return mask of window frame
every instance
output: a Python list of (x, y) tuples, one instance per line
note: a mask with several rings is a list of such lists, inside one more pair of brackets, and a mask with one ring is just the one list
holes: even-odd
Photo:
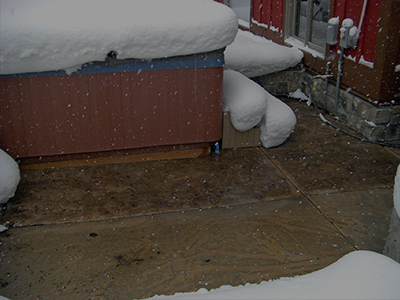
[[(307, 0), (307, 12), (306, 27), (305, 38), (302, 38), (296, 35), (295, 36), (296, 28), (296, 15), (297, 13), (296, 0), (286, 0), (285, 25), (285, 39), (290, 37), (295, 39), (303, 43), (304, 47), (308, 47), (313, 50), (325, 55), (327, 47), (328, 46), (322, 47), (316, 44), (311, 41), (312, 35), (312, 25), (313, 19), (309, 17), (313, 12), (313, 0)], [(332, 0), (330, 0), (330, 5), (332, 4)]]

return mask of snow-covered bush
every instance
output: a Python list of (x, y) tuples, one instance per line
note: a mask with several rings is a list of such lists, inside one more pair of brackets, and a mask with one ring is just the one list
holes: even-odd
[(14, 196), (20, 179), (20, 173), (18, 164), (16, 163), (14, 159), (1, 149), (0, 150), (0, 204), (4, 204), (11, 198)]

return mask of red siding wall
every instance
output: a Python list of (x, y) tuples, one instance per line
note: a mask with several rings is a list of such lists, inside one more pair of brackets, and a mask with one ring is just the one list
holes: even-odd
[[(362, 29), (358, 46), (355, 50), (353, 49), (347, 50), (346, 54), (356, 58), (358, 62), (362, 55), (366, 61), (370, 62), (374, 61), (376, 39), (379, 28), (377, 26), (379, 18), (381, 0), (369, 0), (363, 22)], [(284, 0), (253, 0), (253, 19), (259, 23), (267, 25), (266, 27), (270, 28), (272, 26), (281, 30), (283, 29), (283, 18), (285, 11)], [(351, 18), (358, 28), (364, 0), (335, 0), (333, 5), (334, 9), (331, 13), (331, 17), (340, 17), (340, 22), (347, 18)]]
[[(351, 87), (353, 91), (374, 103), (384, 104), (393, 103), (393, 99), (400, 102), (400, 72), (394, 72), (393, 64), (400, 65), (400, 40), (399, 35), (400, 13), (400, 0), (368, 0), (358, 43), (356, 49), (346, 49), (345, 56), (350, 59), (344, 59), (344, 71), (341, 82), (346, 88)], [(256, 34), (272, 40), (277, 43), (284, 44), (285, 32), (286, 0), (253, 0), (252, 16), (254, 21), (251, 25), (251, 31)], [(351, 18), (358, 28), (365, 0), (331, 0), (330, 17), (339, 17), (340, 23), (346, 18)], [(317, 58), (306, 51), (303, 61), (306, 67), (324, 74), (327, 60), (332, 62), (332, 71), (337, 74), (339, 44), (334, 46), (327, 45), (325, 53), (325, 59)], [(368, 64), (359, 63), (362, 59), (367, 62), (373, 63), (373, 68)]]
[(269, 27), (277, 28), (281, 31), (283, 27), (284, 0), (253, 0), (253, 19), (260, 23), (267, 25)]

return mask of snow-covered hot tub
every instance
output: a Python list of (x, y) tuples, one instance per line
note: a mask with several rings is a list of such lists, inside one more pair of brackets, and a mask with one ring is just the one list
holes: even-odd
[(237, 20), (235, 14), (225, 6), (209, 0), (117, 0), (112, 2), (100, 0), (71, 1), (43, 0), (38, 1), (20, 0), (3, 0), (0, 9), (0, 147), (15, 157), (30, 157), (117, 150), (158, 146), (195, 144), (212, 142), (221, 139), (222, 103), (223, 49), (234, 40), (237, 30)]

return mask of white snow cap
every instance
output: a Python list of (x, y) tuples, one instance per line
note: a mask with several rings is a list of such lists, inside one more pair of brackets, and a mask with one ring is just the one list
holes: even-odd
[(358, 28), (356, 26), (352, 26), (354, 27), (350, 28), (349, 32), (349, 36), (356, 36), (358, 32)]
[(211, 0), (69, 0), (0, 0), (0, 74), (9, 74), (77, 68), (82, 64), (93, 61), (103, 61), (110, 51), (115, 51), (119, 59), (133, 58), (149, 59), (191, 54), (211, 51), (223, 48), (233, 42), (237, 32), (238, 21), (235, 13), (228, 7)]
[(354, 25), (354, 21), (352, 19), (348, 18), (344, 19), (342, 22), (342, 26), (345, 27), (353, 27)]
[(264, 147), (269, 148), (278, 146), (285, 142), (290, 135), (292, 133), (297, 122), (295, 113), (293, 111), (289, 106), (280, 100), (273, 96), (269, 94), (267, 101), (267, 109), (266, 107), (265, 115), (260, 127), (261, 131), (260, 139)]
[(156, 296), (150, 299), (157, 300), (165, 299), (174, 300), (207, 300), (238, 299), (242, 300), (281, 299), (376, 299), (398, 299), (400, 294), (400, 287), (399, 283), (400, 273), (400, 264), (393, 260), (383, 255), (369, 251), (355, 251), (346, 255), (331, 265), (323, 269), (306, 275), (290, 278), (282, 278), (278, 280), (263, 282), (259, 284), (248, 284), (239, 287), (223, 286), (221, 288), (209, 291), (202, 289), (196, 292), (190, 293), (178, 293), (172, 296)]
[(338, 25), (339, 23), (339, 17), (332, 17), (334, 18), (329, 19), (328, 23), (334, 25)]
[(6, 203), (8, 200), (14, 196), (20, 179), (20, 173), (18, 164), (16, 163), (14, 159), (1, 149), (0, 150), (0, 204)]
[(394, 206), (398, 216), (399, 216), (400, 219), (400, 163), (397, 170), (396, 178), (395, 176), (394, 191)]
[(287, 69), (296, 65), (303, 59), (303, 52), (295, 48), (286, 47), (275, 43), (262, 37), (254, 35), (250, 32), (239, 30), (234, 42), (225, 49), (225, 62), (226, 68), (235, 70), (248, 77), (254, 77), (269, 74)]
[(256, 83), (240, 73), (233, 70), (224, 70), (223, 89), (223, 111), (229, 111), (232, 124), (238, 131), (246, 131), (258, 125), (262, 119), (266, 109), (268, 93), (260, 86)]

